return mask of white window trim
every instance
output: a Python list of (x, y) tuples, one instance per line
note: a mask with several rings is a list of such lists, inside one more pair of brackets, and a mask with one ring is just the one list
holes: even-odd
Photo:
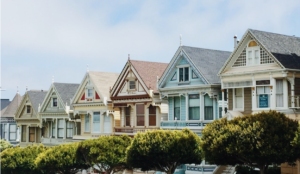
[[(101, 133), (101, 127), (102, 129), (101, 123), (102, 125), (101, 120), (101, 112), (99, 111), (92, 111), (92, 124), (89, 124), (93, 126), (92, 127), (91, 133)], [(100, 120), (99, 122), (100, 130), (99, 132), (94, 132), (94, 114), (95, 112), (99, 112)], [(104, 126), (104, 123), (103, 124)]]
[[(260, 47), (258, 46), (254, 46), (256, 47), (247, 47), (246, 50), (246, 66), (249, 67), (254, 66), (261, 65), (260, 62), (261, 61), (260, 58), (261, 60), (260, 53)], [(249, 65), (248, 58), (248, 52), (251, 51), (252, 51), (252, 63), (253, 64)], [(258, 51), (259, 58), (258, 62), (259, 62), (258, 64), (254, 64), (255, 60), (255, 51)], [(251, 41), (248, 43), (249, 44)]]
[(90, 116), (91, 115), (87, 114), (89, 119), (89, 126), (90, 124), (88, 131), (87, 129), (85, 125), (86, 125), (86, 119), (85, 121), (86, 115), (84, 115), (84, 131), (85, 133), (90, 132), (91, 132), (91, 121)]
[[(274, 85), (272, 90), (275, 92), (273, 92), (275, 96), (275, 106), (276, 110), (279, 109), (277, 110), (282, 109), (289, 109), (287, 108), (288, 102), (286, 104), (285, 100), (286, 96), (288, 99), (288, 85), (286, 79), (281, 79), (277, 78), (279, 79), (275, 79), (275, 85)], [(276, 98), (277, 93), (276, 90), (277, 86), (276, 85), (276, 81), (278, 80), (282, 80), (283, 84), (283, 107), (277, 107)]]
[[(180, 83), (189, 83), (191, 80), (191, 70), (190, 65), (180, 65), (182, 66), (177, 66), (177, 82)], [(183, 68), (183, 79), (185, 79), (185, 68), (189, 68), (188, 72), (189, 70), (189, 80), (187, 81), (180, 81), (180, 73), (179, 69), (182, 68)]]
[[(128, 90), (131, 91), (135, 91), (137, 88), (137, 81), (135, 80), (128, 80)], [(135, 88), (134, 89), (130, 89), (130, 81), (134, 81), (135, 83)]]
[[(135, 106), (135, 119), (136, 117), (135, 123), (136, 127), (141, 128), (146, 126), (146, 120), (145, 122), (146, 118), (146, 114), (145, 105), (146, 107), (145, 103), (136, 103)], [(143, 104), (144, 106), (144, 126), (137, 126), (137, 105), (140, 105), (138, 104)]]
[[(202, 116), (201, 109), (202, 108), (201, 105), (203, 103), (204, 105), (204, 102), (202, 102), (201, 101), (201, 96), (203, 96), (199, 93), (188, 93), (186, 98), (187, 102), (186, 108), (187, 112), (186, 119), (188, 121), (198, 121), (202, 120), (201, 114)], [(198, 94), (199, 96), (199, 105), (200, 113), (199, 111), (200, 117), (199, 115), (199, 120), (190, 120), (189, 117), (189, 95), (193, 95), (194, 94)]]
[(241, 108), (236, 108), (236, 104), (235, 93), (235, 89), (240, 89), (238, 88), (233, 88), (233, 93), (232, 91), (233, 99), (233, 110), (236, 111), (244, 111), (244, 88), (240, 88), (242, 89), (242, 95), (243, 107)]
[[(270, 84), (265, 84), (267, 85), (256, 85), (255, 88), (255, 95), (256, 97), (254, 103), (255, 101), (255, 109), (252, 110), (260, 111), (269, 110), (271, 109), (272, 101), (271, 97), (272, 95), (271, 96), (272, 93), (270, 88), (270, 92), (269, 96), (270, 94), (269, 101), (269, 107), (267, 108), (259, 108), (258, 105), (258, 100), (257, 95), (258, 97), (257, 92), (257, 87), (267, 87), (271, 88), (269, 87), (273, 85)], [(259, 81), (261, 80), (256, 80)], [(276, 91), (275, 94), (276, 96)], [(274, 90), (273, 88), (272, 90)], [(275, 103), (276, 105), (276, 102)]]

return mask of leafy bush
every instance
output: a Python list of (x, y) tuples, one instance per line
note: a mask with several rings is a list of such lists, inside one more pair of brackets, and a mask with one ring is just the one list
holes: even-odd
[(0, 146), (0, 150), (1, 152), (8, 148), (10, 148), (14, 146), (11, 144), (9, 144), (11, 143), (3, 139), (0, 140), (1, 145)]

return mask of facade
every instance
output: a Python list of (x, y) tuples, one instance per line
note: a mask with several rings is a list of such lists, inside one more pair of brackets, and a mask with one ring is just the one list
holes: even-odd
[(28, 145), (41, 143), (42, 131), (42, 124), (39, 111), (40, 111), (40, 106), (44, 99), (47, 93), (47, 91), (39, 90), (29, 90), (31, 91), (26, 91), (25, 95), (24, 95), (20, 104), (14, 116), (15, 122), (16, 120), (17, 125), (20, 129), (21, 134), (20, 139), (20, 143), (19, 143), (21, 147), (25, 147)]
[[(224, 101), (224, 107), (222, 107), (221, 83), (220, 79), (217, 75), (218, 72), (230, 55), (231, 53), (227, 51), (223, 51), (206, 49), (186, 46), (180, 46), (164, 72), (158, 83), (161, 98), (169, 104), (168, 116), (161, 120), (161, 128), (166, 129), (174, 129), (172, 130), (188, 128), (201, 136), (201, 132), (205, 125), (217, 119), (222, 118), (222, 111), (227, 110), (227, 101)], [(185, 171), (185, 173), (213, 173), (217, 166), (208, 164), (204, 161), (199, 165), (185, 165), (181, 167), (181, 170)]]
[(159, 93), (157, 89), (157, 80), (162, 74), (166, 68), (168, 64), (166, 63), (148, 62), (144, 61), (128, 60), (126, 64), (113, 87), (111, 91), (111, 97), (114, 109), (119, 110), (121, 114), (120, 123), (116, 122), (114, 130), (115, 130), (115, 135), (120, 135), (125, 134), (133, 136), (138, 132), (143, 132), (149, 130), (159, 129), (161, 117), (166, 117), (168, 110), (167, 103), (164, 103), (161, 101)]
[[(5, 139), (5, 140), (10, 142), (14, 146), (18, 144), (20, 139), (20, 133), (16, 123), (14, 119), (14, 114), (19, 106), (22, 99), (21, 95), (18, 93), (17, 93), (14, 98), (11, 102), (6, 102), (10, 100), (6, 99), (2, 104), (1, 102), (1, 108), (2, 106), (4, 107), (1, 111), (1, 116), (0, 133), (1, 139)], [(6, 106), (3, 104), (7, 104)], [(1, 101), (2, 103), (2, 98)]]
[[(263, 111), (276, 110), (284, 113), (290, 118), (299, 120), (300, 110), (300, 37), (290, 36), (249, 29), (246, 32), (238, 44), (235, 42), (236, 46), (229, 58), (219, 72), (222, 83), (222, 90), (227, 91), (228, 99), (228, 111), (226, 115), (229, 119), (239, 116), (256, 113)], [(293, 167), (286, 165), (282, 165), (282, 174), (293, 173), (299, 172), (299, 162), (296, 162), (297, 166)]]
[(41, 119), (40, 119), (42, 127), (42, 132), (41, 143), (47, 146), (51, 146), (58, 145), (64, 143), (72, 142), (73, 135), (77, 135), (78, 129), (80, 130), (80, 124), (74, 120), (69, 119), (69, 112), (72, 108), (71, 101), (76, 91), (80, 84), (64, 83), (55, 83), (57, 82), (51, 84), (51, 86), (46, 95), (43, 102), (40, 107), (40, 111), (39, 114)]
[(119, 112), (113, 110), (112, 105), (110, 97), (110, 88), (112, 87), (119, 75), (118, 73), (99, 72), (91, 71), (86, 73), (81, 83), (77, 89), (74, 96), (72, 100), (72, 108), (69, 113), (69, 119), (76, 121), (77, 129), (77, 133), (73, 137), (73, 141), (78, 141), (93, 138), (97, 138), (102, 135), (113, 135), (114, 120), (119, 120)]

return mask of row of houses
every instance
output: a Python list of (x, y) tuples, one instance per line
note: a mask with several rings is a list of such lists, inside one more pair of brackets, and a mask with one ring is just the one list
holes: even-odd
[[(256, 113), (273, 109), (284, 113), (290, 118), (299, 119), (300, 113), (300, 38), (298, 37), (248, 29), (239, 42), (234, 36), (234, 48), (232, 52), (186, 46), (180, 46), (169, 63), (163, 63), (133, 60), (129, 59), (120, 73), (97, 72), (91, 71), (86, 72), (80, 84), (60, 83), (52, 82), (48, 91), (38, 90), (27, 90), (22, 97), (17, 93), (11, 104), (1, 111), (1, 137), (13, 142), (17, 142), (23, 147), (34, 143), (41, 143), (48, 146), (94, 138), (104, 135), (119, 135), (126, 134), (133, 137), (137, 132), (144, 132), (148, 130), (163, 129), (175, 129), (189, 128), (200, 136), (205, 125), (217, 119), (225, 117), (229, 119), (247, 114)], [(219, 167), (204, 162), (200, 165), (185, 165), (176, 172), (189, 174), (196, 173), (214, 173)], [(293, 170), (300, 171), (298, 162), (297, 166), (292, 169), (287, 166), (283, 166), (283, 172)], [(6, 118), (7, 122), (3, 122)]]

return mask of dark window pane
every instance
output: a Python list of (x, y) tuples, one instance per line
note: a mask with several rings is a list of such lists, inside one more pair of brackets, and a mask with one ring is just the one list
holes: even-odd
[(137, 116), (137, 126), (144, 126), (144, 116)]
[(189, 120), (200, 120), (200, 107), (189, 107)]
[(137, 114), (144, 114), (144, 104), (137, 104), (136, 106), (137, 110)]
[(156, 126), (156, 115), (150, 115), (149, 118), (149, 126)]
[(128, 116), (126, 116), (126, 126), (130, 126), (130, 115)]
[(183, 68), (179, 68), (179, 81), (183, 81)]
[(213, 120), (213, 107), (211, 106), (205, 106), (205, 114), (204, 112), (205, 116), (205, 120)]
[(149, 114), (156, 114), (156, 107), (151, 105), (150, 104), (149, 110)]
[(185, 69), (185, 81), (189, 81), (189, 68), (187, 66)]
[(125, 109), (125, 113), (126, 117), (128, 115), (130, 115), (130, 109), (131, 108), (127, 107)]
[(27, 113), (30, 113), (31, 107), (29, 106), (27, 106)]
[(177, 120), (180, 120), (180, 107), (176, 107), (175, 109), (174, 107), (174, 119), (177, 118)]

